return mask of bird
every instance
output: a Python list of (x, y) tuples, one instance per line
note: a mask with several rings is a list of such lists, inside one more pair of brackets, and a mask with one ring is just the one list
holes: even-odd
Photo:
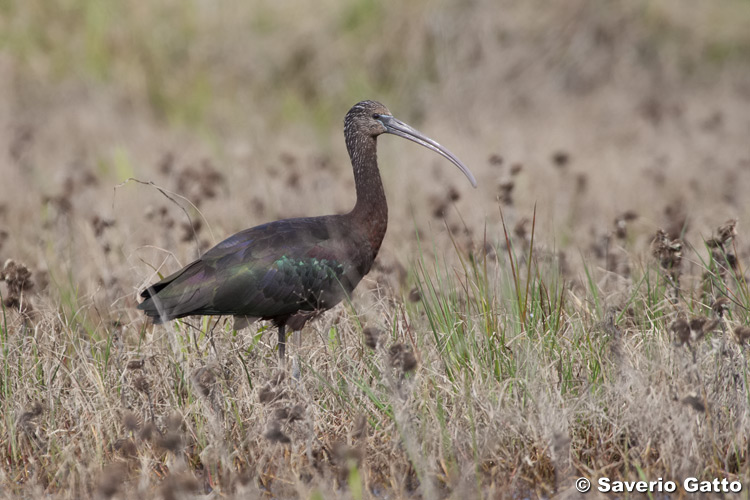
[(350, 212), (343, 214), (285, 219), (258, 225), (230, 236), (178, 271), (145, 288), (139, 295), (144, 299), (137, 307), (157, 324), (189, 316), (234, 315), (236, 331), (257, 319), (271, 321), (278, 331), (278, 355), (281, 362), (285, 361), (286, 328), (297, 332), (314, 316), (333, 307), (351, 294), (363, 277), (370, 271), (386, 232), (388, 217), (387, 203), (377, 161), (377, 138), (383, 134), (392, 134), (417, 143), (443, 156), (460, 169), (476, 189), (477, 183), (472, 173), (455, 155), (435, 141), (393, 116), (386, 106), (376, 101), (366, 100), (353, 105), (344, 118), (345, 141), (353, 169), (357, 201)]

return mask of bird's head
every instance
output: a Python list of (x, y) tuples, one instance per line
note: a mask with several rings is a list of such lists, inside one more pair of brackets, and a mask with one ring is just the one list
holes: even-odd
[(345, 118), (345, 134), (347, 138), (359, 135), (365, 135), (374, 138), (385, 133), (393, 134), (417, 143), (445, 157), (458, 167), (466, 176), (474, 187), (478, 186), (474, 176), (460, 160), (448, 150), (435, 141), (408, 125), (393, 117), (388, 108), (379, 102), (367, 100), (357, 103), (350, 109)]

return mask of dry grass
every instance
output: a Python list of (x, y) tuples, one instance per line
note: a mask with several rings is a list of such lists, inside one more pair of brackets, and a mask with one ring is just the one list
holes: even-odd
[[(277, 2), (206, 3), (61, 1), (30, 0), (0, 6), (0, 407), (0, 496), (10, 498), (199, 498), (211, 494), (232, 498), (503, 498), (572, 496), (575, 477), (750, 479), (747, 355), (749, 294), (745, 278), (750, 230), (743, 196), (750, 186), (749, 6), (742, 1), (546, 2), (411, 2), (387, 7), (370, 0), (291, 5)], [(291, 376), (277, 371), (273, 333), (252, 329), (234, 333), (225, 321), (192, 320), (154, 328), (135, 310), (137, 290), (237, 230), (277, 218), (346, 211), (354, 202), (353, 182), (341, 135), (341, 118), (352, 103), (372, 97), (455, 152), (476, 173), (481, 186), (474, 192), (455, 169), (406, 141), (380, 140), (380, 156), (392, 219), (376, 268), (358, 288), (352, 303), (339, 306), (305, 328), (301, 346), (289, 346), (297, 362)], [(175, 203), (152, 186), (125, 180), (154, 181)]]

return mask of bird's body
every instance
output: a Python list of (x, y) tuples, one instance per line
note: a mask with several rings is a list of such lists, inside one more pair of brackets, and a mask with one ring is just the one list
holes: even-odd
[(354, 171), (358, 202), (348, 214), (279, 220), (244, 230), (226, 239), (180, 270), (145, 289), (140, 295), (145, 299), (138, 307), (157, 323), (192, 315), (228, 315), (272, 320), (279, 328), (279, 355), (283, 358), (286, 325), (298, 331), (315, 312), (331, 308), (349, 295), (372, 266), (386, 231), (387, 223), (387, 206), (376, 158), (376, 136), (385, 132), (395, 133), (428, 147), (447, 157), (464, 171), (475, 186), (475, 181), (466, 167), (444, 148), (392, 117), (384, 105), (371, 101), (363, 101), (352, 108), (345, 118), (345, 136)]
[(367, 237), (361, 234), (348, 215), (288, 219), (272, 222), (242, 231), (223, 241), (192, 263), (148, 289), (149, 298), (156, 293), (161, 304), (161, 310), (142, 307), (148, 313), (153, 311), (155, 322), (192, 315), (222, 315), (245, 316), (274, 320), (293, 317), (296, 313), (305, 313), (332, 307), (353, 290), (372, 265), (377, 249), (371, 248)]

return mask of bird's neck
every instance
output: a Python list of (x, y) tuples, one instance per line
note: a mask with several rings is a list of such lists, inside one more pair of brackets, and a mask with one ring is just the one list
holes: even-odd
[(355, 206), (350, 215), (355, 220), (355, 227), (363, 228), (370, 242), (374, 258), (382, 242), (386, 231), (388, 215), (386, 199), (377, 163), (376, 139), (370, 136), (358, 136), (351, 138), (347, 138), (347, 146), (353, 167), (357, 197)]

